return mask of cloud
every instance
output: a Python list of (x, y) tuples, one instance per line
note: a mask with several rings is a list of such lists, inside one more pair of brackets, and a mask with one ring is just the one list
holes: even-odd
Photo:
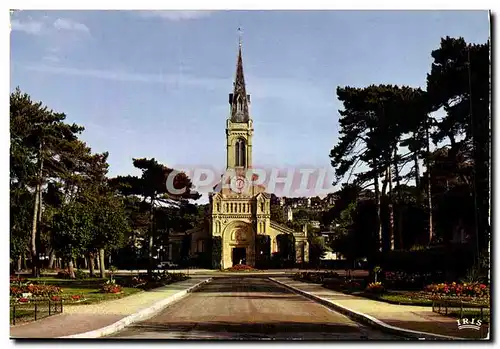
[(214, 11), (202, 10), (199, 11), (195, 10), (154, 10), (150, 11), (139, 11), (139, 14), (143, 17), (149, 18), (154, 17), (162, 18), (169, 21), (176, 21), (191, 20), (206, 17), (212, 14)]
[(51, 25), (49, 20), (47, 21), (48, 17), (44, 16), (44, 21), (28, 18), (24, 20), (16, 19), (11, 19), (11, 29), (14, 31), (19, 31), (24, 32), (28, 34), (35, 35), (42, 35), (40, 34), (49, 35), (55, 34), (58, 32), (65, 32), (82, 33), (86, 34), (91, 33), (89, 29), (85, 24), (69, 19), (61, 18), (57, 18)]
[(29, 65), (23, 67), (28, 70), (63, 75), (78, 76), (94, 78), (106, 80), (126, 82), (137, 82), (159, 84), (183, 85), (203, 87), (208, 89), (221, 88), (226, 88), (231, 85), (229, 79), (217, 78), (210, 78), (182, 75), (182, 76), (171, 74), (159, 74), (133, 73), (125, 71), (114, 70), (86, 69), (82, 69), (67, 67), (58, 67), (43, 65)]
[(57, 29), (58, 30), (64, 30), (78, 32), (85, 33), (89, 33), (90, 31), (88, 27), (85, 24), (74, 21), (70, 19), (59, 18), (53, 23), (53, 27)]
[(19, 31), (24, 32), (28, 34), (36, 35), (41, 34), (44, 28), (44, 23), (39, 21), (30, 20), (26, 21), (21, 21), (17, 19), (12, 19), (11, 22), (11, 29), (14, 31)]
[(55, 55), (48, 55), (43, 57), (43, 60), (51, 62), (56, 63), (60, 61), (59, 57), (58, 57)]
[[(335, 91), (322, 88), (306, 80), (287, 78), (248, 76), (247, 85), (247, 92), (251, 93), (254, 104), (258, 109), (262, 106), (262, 102), (267, 101), (274, 103), (278, 101), (288, 106), (299, 106), (303, 109), (328, 111), (335, 112), (336, 104), (333, 97)], [(220, 93), (230, 93), (232, 84), (232, 77), (209, 77), (184, 74), (138, 73), (121, 70), (83, 69), (40, 64), (23, 66), (27, 70), (59, 75), (76, 76), (121, 82), (156, 84), (184, 87), (185, 86), (199, 88), (209, 91), (220, 91)]]

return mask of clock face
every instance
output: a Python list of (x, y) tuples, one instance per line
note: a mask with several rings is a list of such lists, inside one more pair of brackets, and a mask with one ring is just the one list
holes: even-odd
[(233, 177), (233, 179), (231, 181), (231, 190), (238, 193), (241, 193), (246, 189), (247, 185), (247, 181), (245, 177), (241, 176), (236, 176), (238, 177)]

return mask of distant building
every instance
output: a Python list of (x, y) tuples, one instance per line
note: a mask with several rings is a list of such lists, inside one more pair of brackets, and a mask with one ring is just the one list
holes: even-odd
[(320, 227), (320, 222), (318, 221), (312, 220), (314, 221), (310, 221), (309, 224), (314, 228), (315, 228), (319, 229)]

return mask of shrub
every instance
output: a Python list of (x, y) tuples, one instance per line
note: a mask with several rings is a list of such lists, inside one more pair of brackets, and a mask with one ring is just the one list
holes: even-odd
[(358, 290), (362, 289), (362, 285), (360, 282), (353, 280), (348, 280), (343, 283), (343, 287), (350, 291), (357, 290)]
[(143, 285), (147, 283), (147, 280), (143, 279), (139, 277), (133, 277), (131, 280), (130, 286), (135, 287), (137, 287)]
[(390, 251), (376, 254), (371, 262), (373, 266), (378, 265), (384, 270), (398, 271), (402, 271), (410, 273), (431, 273), (438, 271), (461, 275), (469, 268), (475, 252), (471, 246), (462, 244), (454, 244), (446, 246), (435, 246), (422, 250), (405, 251), (399, 250)]
[(72, 295), (71, 298), (72, 300), (77, 301), (81, 299), (81, 296), (79, 295)]
[(70, 272), (67, 270), (61, 270), (63, 271), (59, 271), (57, 275), (57, 278), (64, 279), (69, 279), (70, 277)]
[(444, 277), (443, 273), (437, 272), (429, 272), (425, 273), (417, 272), (411, 273), (399, 271), (386, 271), (383, 275), (383, 279), (384, 283), (388, 289), (399, 290), (420, 290), (426, 285), (433, 283), (437, 281), (442, 281)]
[(295, 274), (294, 273), (293, 279), (300, 281), (304, 281), (318, 283), (322, 283), (327, 279), (333, 279), (338, 278), (341, 276), (339, 274), (335, 272), (330, 271), (328, 272), (299, 272)]
[(366, 291), (367, 292), (376, 294), (380, 294), (384, 292), (385, 290), (385, 289), (381, 282), (372, 282), (367, 286)]
[[(80, 269), (76, 270), (75, 271), (75, 278), (78, 279), (84, 279), (88, 277), (88, 274), (83, 271)], [(69, 275), (69, 272), (68, 273)]]

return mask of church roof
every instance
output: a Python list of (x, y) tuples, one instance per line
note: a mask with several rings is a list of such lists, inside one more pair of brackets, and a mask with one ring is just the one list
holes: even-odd
[(261, 196), (267, 199), (270, 199), (271, 197), (272, 196), (268, 193), (266, 192), (262, 192), (258, 194), (257, 197)]
[(234, 85), (233, 93), (230, 94), (229, 102), (231, 105), (231, 122), (248, 122), (249, 118), (249, 114), (248, 105), (250, 96), (246, 94), (246, 89), (244, 75), (243, 71), (242, 52), (241, 42), (240, 41), (237, 63), (235, 80), (233, 85)]

